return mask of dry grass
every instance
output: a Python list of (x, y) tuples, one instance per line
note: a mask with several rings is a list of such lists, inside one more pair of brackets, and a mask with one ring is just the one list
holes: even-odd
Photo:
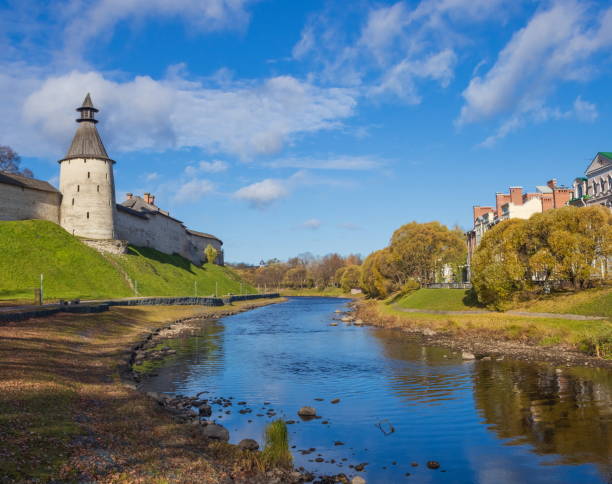
[(384, 322), (384, 326), (418, 330), (429, 328), (437, 332), (457, 333), (463, 335), (472, 335), (476, 338), (485, 338), (504, 340), (514, 340), (542, 346), (566, 345), (591, 355), (612, 358), (612, 322), (605, 320), (571, 320), (559, 318), (530, 317), (500, 313), (453, 315), (418, 313), (405, 313), (381, 302), (370, 301), (363, 304), (360, 313), (364, 320)]
[[(152, 400), (120, 383), (119, 365), (127, 355), (127, 349), (150, 331), (171, 320), (203, 314), (212, 317), (228, 311), (228, 307), (210, 308), (181, 306), (167, 307), (145, 307), (115, 308), (106, 313), (87, 315), (63, 314), (50, 318), (0, 325), (0, 482), (44, 482), (54, 479), (106, 482), (222, 482), (230, 478), (244, 479), (252, 469), (252, 462), (233, 447), (225, 445), (206, 445), (189, 426), (176, 424)], [(267, 300), (235, 303), (234, 310), (271, 303)]]

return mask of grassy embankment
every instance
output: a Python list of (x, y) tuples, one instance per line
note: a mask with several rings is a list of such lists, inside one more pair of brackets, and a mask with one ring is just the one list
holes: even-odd
[[(213, 316), (228, 313), (228, 308), (176, 307), (149, 307), (115, 308), (100, 314), (63, 314), (48, 318), (0, 325), (0, 465), (0, 481), (43, 482), (50, 480), (100, 482), (226, 482), (229, 472), (236, 477), (253, 472), (257, 464), (252, 457), (234, 447), (221, 444), (206, 445), (192, 430), (193, 426), (177, 424), (151, 400), (120, 383), (118, 365), (126, 356), (126, 350), (142, 338), (144, 334), (172, 320), (197, 315)], [(233, 311), (271, 303), (269, 300), (234, 303)]]
[[(52, 222), (37, 221), (0, 222), (0, 300), (32, 301), (34, 288), (39, 287), (41, 272), (44, 276), (44, 291), (47, 300), (76, 298), (89, 299), (140, 296), (193, 296), (196, 290), (199, 296), (213, 295), (218, 288), (218, 294), (240, 293), (242, 280), (231, 269), (210, 264), (198, 267), (178, 255), (167, 255), (152, 249), (131, 247), (128, 255), (103, 255), (87, 246)], [(242, 291), (252, 293), (257, 291), (251, 286), (242, 282)]]
[[(466, 291), (451, 289), (422, 289), (396, 300), (376, 302), (368, 302), (364, 312), (366, 317), (380, 321), (389, 326), (417, 329), (426, 327), (436, 331), (454, 333), (505, 340), (516, 340), (544, 346), (567, 345), (589, 354), (612, 358), (612, 287), (585, 291), (574, 294), (552, 295), (537, 301), (522, 304), (513, 309), (521, 311), (555, 313), (560, 314), (560, 317), (533, 317), (508, 313), (486, 312), (479, 314), (430, 314), (426, 310), (447, 311), (484, 310), (472, 301)], [(602, 320), (572, 320), (561, 317), (563, 313), (590, 316), (601, 316), (609, 318)], [(423, 310), (423, 312), (402, 312), (402, 308)]]

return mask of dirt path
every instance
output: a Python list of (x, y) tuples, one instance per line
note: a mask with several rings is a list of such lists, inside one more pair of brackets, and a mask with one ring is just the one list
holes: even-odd
[(450, 311), (448, 310), (432, 310), (422, 309), (402, 308), (396, 304), (392, 306), (395, 310), (403, 312), (412, 313), (434, 314), (449, 315), (483, 314), (501, 314), (532, 317), (549, 318), (555, 318), (573, 320), (604, 320), (608, 318), (602, 316), (589, 316), (574, 314), (556, 313), (534, 312), (511, 310), (501, 313), (493, 311), (481, 310)]

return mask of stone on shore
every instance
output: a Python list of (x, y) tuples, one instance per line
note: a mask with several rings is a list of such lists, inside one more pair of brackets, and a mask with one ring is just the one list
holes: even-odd
[(473, 360), (476, 358), (474, 354), (470, 352), (463, 351), (461, 355), (462, 359), (465, 360)]
[(305, 407), (300, 408), (298, 412), (298, 415), (304, 417), (314, 417), (316, 416), (316, 412), (315, 408), (309, 406), (305, 406)]
[(209, 439), (213, 440), (217, 440), (225, 442), (229, 441), (229, 431), (224, 427), (218, 424), (210, 423), (207, 425), (202, 427), (202, 432), (203, 436)]
[(212, 407), (207, 404), (203, 404), (198, 407), (199, 411), (199, 416), (208, 417), (212, 415)]
[(366, 480), (362, 477), (360, 476), (356, 476), (352, 478), (351, 483), (352, 484), (366, 484)]
[(244, 439), (239, 442), (238, 447), (239, 447), (244, 450), (255, 451), (259, 449), (259, 445), (258, 442), (253, 439), (247, 439)]

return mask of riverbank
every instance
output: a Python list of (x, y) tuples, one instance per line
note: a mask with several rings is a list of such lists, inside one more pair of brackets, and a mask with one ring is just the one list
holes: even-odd
[(97, 314), (59, 314), (49, 318), (0, 324), (0, 482), (45, 482), (50, 480), (112, 482), (268, 482), (271, 476), (262, 476), (250, 454), (230, 445), (206, 441), (188, 426), (179, 424), (154, 401), (122, 382), (122, 372), (130, 356), (132, 347), (158, 328), (174, 321), (192, 318), (216, 318), (284, 300), (280, 299), (238, 302), (229, 307), (168, 306), (111, 308), (108, 312)]
[(313, 288), (291, 289), (284, 288), (279, 290), (281, 296), (290, 297), (323, 297), (346, 298), (350, 298), (354, 299), (363, 297), (362, 294), (355, 294), (345, 293), (341, 288), (330, 287), (323, 289)]
[(612, 369), (612, 323), (608, 320), (578, 320), (517, 315), (505, 313), (459, 314), (434, 314), (423, 312), (406, 312), (382, 301), (358, 301), (355, 305), (355, 317), (374, 326), (397, 329), (409, 334), (418, 342), (427, 345), (438, 345), (461, 351), (472, 353), (477, 357), (508, 358), (532, 361), (548, 361), (562, 365), (581, 365), (602, 367)]

